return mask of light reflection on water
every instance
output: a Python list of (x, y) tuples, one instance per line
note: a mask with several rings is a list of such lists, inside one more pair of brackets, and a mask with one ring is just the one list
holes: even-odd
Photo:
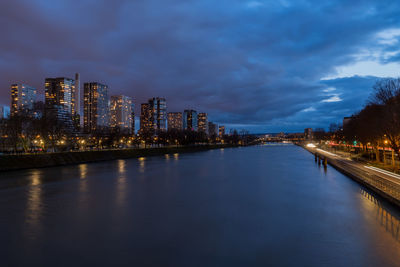
[(368, 213), (366, 217), (368, 218), (370, 217), (375, 219), (384, 230), (388, 233), (398, 242), (400, 242), (400, 238), (399, 234), (400, 228), (400, 221), (399, 216), (393, 213), (393, 206), (391, 210), (383, 205), (382, 201), (369, 192), (362, 188), (360, 188), (360, 193), (362, 197), (362, 204), (365, 209), (365, 213)]
[(116, 201), (117, 205), (122, 206), (124, 203), (126, 196), (126, 184), (127, 180), (126, 171), (126, 160), (118, 160), (118, 173), (117, 184)]
[(126, 160), (118, 160), (118, 172), (120, 175), (125, 173), (126, 171)]
[(30, 177), (31, 183), (28, 189), (27, 194), (27, 198), (25, 220), (27, 228), (28, 233), (31, 238), (36, 238), (40, 234), (41, 222), (41, 217), (43, 212), (42, 195), (41, 180), (42, 170), (32, 170)]
[(81, 164), (79, 165), (80, 177), (82, 179), (86, 179), (88, 169), (88, 165), (86, 164)]
[(31, 185), (34, 186), (41, 184), (41, 175), (40, 177), (41, 173), (40, 170), (33, 170), (31, 174)]
[[(80, 176), (79, 191), (82, 193), (86, 193), (88, 189), (88, 182), (86, 178), (87, 178), (88, 166), (88, 164), (80, 164), (79, 167), (79, 178)], [(84, 197), (83, 195), (82, 197)]]
[(139, 163), (139, 171), (142, 173), (146, 172), (145, 171), (145, 164), (146, 158), (144, 157), (140, 157), (139, 159), (138, 157)]
[[(395, 266), (400, 260), (400, 212), (335, 170), (316, 165), (311, 155), (296, 147), (263, 146), (249, 148), (216, 150), (202, 153), (174, 154), (157, 157), (132, 159), (27, 171), (11, 174), (16, 176), (7, 189), (5, 181), (0, 187), (0, 212), (7, 215), (0, 220), (3, 244), (1, 248), (7, 255), (20, 255), (12, 259), (21, 265), (55, 266), (61, 257), (66, 265), (72, 266), (81, 259), (84, 265), (118, 265), (145, 266), (150, 258), (152, 266), (275, 266), (279, 265), (292, 266), (340, 266)], [(31, 255), (24, 252), (36, 249), (39, 253)], [(52, 259), (52, 264), (41, 264), (44, 259)], [(18, 178), (23, 181), (16, 186)]]

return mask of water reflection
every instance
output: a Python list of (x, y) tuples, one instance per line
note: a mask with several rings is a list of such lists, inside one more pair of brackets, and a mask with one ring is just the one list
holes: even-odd
[(41, 172), (38, 170), (33, 170), (31, 174), (30, 181), (30, 185), (35, 186), (40, 184), (41, 182)]
[(374, 212), (376, 220), (383, 229), (388, 233), (398, 242), (400, 242), (399, 234), (400, 226), (400, 219), (395, 216), (391, 211), (383, 206), (379, 199), (378, 199), (373, 195), (360, 187), (360, 192), (366, 202), (363, 202), (364, 206), (368, 211), (368, 213)]
[(80, 180), (79, 187), (79, 191), (83, 193), (87, 192), (88, 182), (86, 178), (87, 178), (88, 169), (88, 165), (86, 164), (82, 164), (80, 165), (79, 166), (79, 171), (81, 182)]
[(116, 191), (116, 201), (117, 205), (121, 205), (123, 204), (126, 197), (126, 179), (127, 181), (126, 172), (126, 160), (118, 160), (118, 177), (116, 183), (117, 186)]
[(41, 186), (42, 180), (42, 170), (32, 170), (30, 178), (30, 185), (28, 188), (26, 199), (27, 201), (25, 219), (26, 224), (28, 229), (27, 230), (31, 238), (35, 238), (40, 230), (40, 221), (43, 210), (42, 203), (42, 190)]
[(80, 166), (79, 164), (80, 177), (81, 179), (85, 179), (87, 176), (88, 165), (86, 164), (81, 164)]
[(118, 160), (118, 173), (120, 174), (124, 174), (126, 171), (126, 161), (124, 160)]
[(139, 159), (138, 157), (139, 163), (139, 171), (142, 173), (146, 172), (145, 171), (145, 162), (146, 158), (144, 157), (140, 157)]
[(165, 158), (167, 162), (168, 160), (169, 162), (170, 156), (169, 154), (165, 154)]
[[(67, 266), (85, 257), (87, 265), (119, 265), (142, 266), (147, 262), (155, 247), (168, 250), (152, 265), (159, 266), (221, 265), (230, 266), (241, 265), (245, 266), (294, 265), (293, 258), (298, 265), (319, 266), (325, 265), (340, 266), (358, 265), (363, 266), (396, 266), (400, 258), (400, 214), (398, 210), (378, 199), (347, 178), (330, 167), (326, 176), (321, 168), (317, 168), (309, 154), (296, 147), (272, 147), (250, 147), (240, 150), (226, 149), (223, 156), (219, 149), (180, 157), (178, 153), (159, 157), (119, 160), (97, 163), (10, 173), (16, 176), (14, 180), (24, 181), (23, 185), (1, 188), (0, 206), (3, 216), (0, 221), (5, 259), (4, 266), (26, 266), (17, 261), (39, 266), (64, 259)], [(273, 255), (260, 256), (262, 251), (274, 251)], [(172, 248), (167, 241), (176, 236)], [(291, 257), (280, 257), (289, 253)]]

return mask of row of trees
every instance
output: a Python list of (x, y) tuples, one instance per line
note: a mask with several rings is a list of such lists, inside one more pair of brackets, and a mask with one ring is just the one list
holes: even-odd
[(78, 147), (78, 139), (71, 135), (70, 128), (52, 116), (46, 116), (36, 117), (29, 115), (29, 113), (22, 110), (9, 118), (0, 120), (0, 147), (1, 151), (25, 152), (40, 151), (50, 151), (63, 150), (70, 148)]
[(365, 150), (368, 146), (372, 146), (376, 151), (380, 147), (389, 147), (399, 154), (400, 144), (400, 79), (385, 79), (377, 82), (373, 87), (374, 91), (364, 108), (359, 112), (353, 115), (349, 121), (343, 126), (343, 130), (336, 131), (334, 137), (338, 141), (342, 140), (349, 143), (359, 142)]
[(126, 131), (122, 131), (118, 128), (104, 128), (90, 134), (86, 135), (71, 132), (71, 129), (55, 118), (44, 116), (38, 118), (30, 116), (26, 113), (21, 112), (6, 119), (0, 120), (0, 150), (3, 152), (25, 152), (50, 151), (50, 152), (89, 149), (103, 149), (144, 146), (187, 145), (211, 143), (246, 144), (253, 142), (254, 138), (245, 131), (238, 133), (235, 129), (228, 135), (222, 137), (216, 136), (208, 136), (206, 133), (186, 130), (173, 130), (156, 132), (143, 132), (139, 135), (135, 135)]

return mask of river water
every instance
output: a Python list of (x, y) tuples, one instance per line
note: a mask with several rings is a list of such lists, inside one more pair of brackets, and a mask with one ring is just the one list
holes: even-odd
[(315, 164), (313, 156), (299, 147), (292, 145), (268, 145), (242, 148), (223, 149), (187, 154), (174, 154), (163, 156), (2, 173), (0, 177), (0, 246), (1, 266), (89, 266), (297, 266), (400, 266), (400, 211), (331, 167), (325, 169)]

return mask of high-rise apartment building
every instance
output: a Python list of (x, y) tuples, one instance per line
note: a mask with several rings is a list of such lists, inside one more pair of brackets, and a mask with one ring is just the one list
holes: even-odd
[(75, 89), (72, 96), (74, 100), (75, 106), (75, 114), (79, 116), (80, 118), (81, 114), (81, 98), (80, 81), (80, 75), (81, 74), (77, 73), (75, 75)]
[(197, 112), (194, 110), (184, 110), (183, 119), (183, 129), (186, 130), (197, 131)]
[(37, 92), (36, 88), (23, 84), (14, 84), (12, 85), (11, 86), (11, 115), (16, 115), (20, 110), (25, 111), (32, 110), (36, 97)]
[(155, 97), (157, 98), (150, 98), (148, 102), (152, 110), (152, 118), (154, 130), (158, 131), (163, 130), (165, 131), (167, 128), (167, 113), (166, 108), (167, 110), (166, 102), (165, 98), (161, 98)]
[(225, 134), (225, 126), (219, 126), (219, 137), (223, 137)]
[(129, 96), (118, 95), (116, 96), (111, 96), (110, 111), (110, 126), (113, 128), (118, 128), (122, 131), (128, 133), (133, 133), (134, 129), (134, 118), (133, 113), (134, 115), (132, 100)]
[(9, 117), (10, 113), (10, 109), (9, 107), (4, 105), (0, 105), (0, 119), (5, 119)]
[(183, 128), (183, 123), (182, 112), (169, 112), (168, 115), (168, 130), (182, 130)]
[(131, 110), (132, 124), (131, 128), (132, 134), (135, 134), (135, 106), (133, 102), (132, 101)]
[(140, 124), (140, 133), (142, 134), (149, 133), (153, 133), (154, 125), (153, 127), (152, 114), (152, 108), (151, 108), (149, 103), (144, 103), (142, 104), (141, 105)]
[(158, 98), (153, 98), (149, 99), (148, 103), (145, 103), (141, 105), (140, 131), (143, 133), (148, 132), (156, 133), (158, 131), (165, 131), (167, 128), (167, 122), (166, 101), (164, 98), (160, 98), (156, 97)]
[(109, 114), (109, 107), (108, 86), (106, 85), (95, 82), (89, 83), (84, 83), (84, 132), (88, 133), (103, 129), (109, 127), (110, 123)]
[(45, 103), (48, 108), (55, 105), (62, 106), (73, 116), (77, 114), (75, 99), (76, 94), (75, 89), (75, 80), (69, 78), (62, 77), (58, 78), (45, 78)]
[(66, 127), (72, 129), (77, 126), (76, 115), (76, 105), (74, 96), (76, 95), (75, 88), (75, 80), (68, 78), (62, 77), (57, 78), (45, 78), (45, 110), (46, 116), (50, 116), (54, 118), (58, 121), (64, 123)]
[(213, 123), (214, 122), (208, 122), (208, 135), (211, 136), (218, 136), (219, 132), (218, 134), (218, 125)]
[(197, 119), (198, 131), (201, 132), (207, 133), (208, 131), (208, 124), (207, 113), (199, 113), (197, 117)]

